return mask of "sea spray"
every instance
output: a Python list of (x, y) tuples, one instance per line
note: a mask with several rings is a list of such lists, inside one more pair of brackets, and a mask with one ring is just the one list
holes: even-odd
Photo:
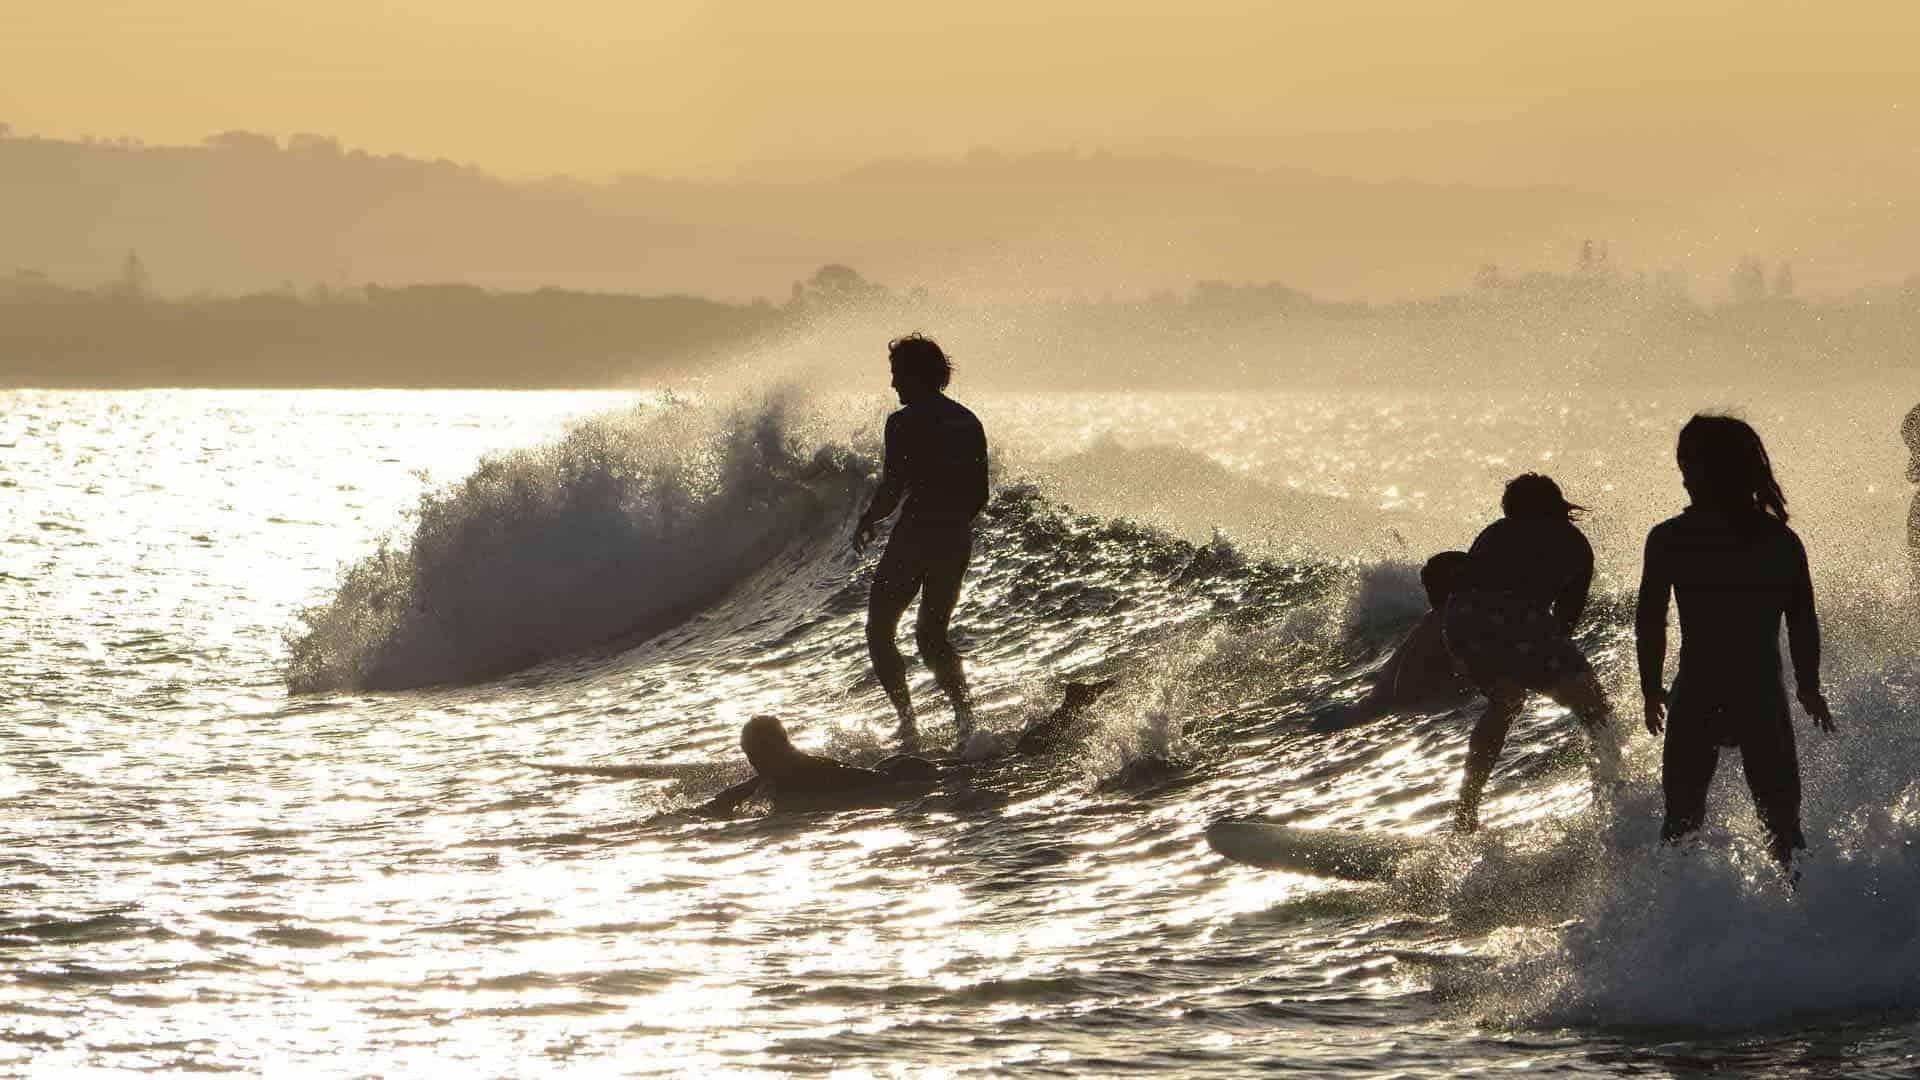
[(838, 522), (870, 481), (871, 463), (831, 446), (808, 451), (795, 434), (792, 405), (777, 396), (747, 408), (719, 409), (675, 402), (584, 420), (551, 446), (488, 456), (461, 482), (421, 494), (409, 538), (385, 540), (374, 553), (345, 568), (332, 598), (301, 613), (302, 628), (289, 637), (288, 686), (296, 692), (392, 689), (487, 678), (613, 641), (653, 634), (692, 615), (797, 538)]
[(1770, 861), (1733, 751), (1723, 755), (1705, 830), (1677, 848), (1657, 845), (1658, 791), (1643, 784), (1616, 812), (1609, 854), (1591, 864), (1588, 888), (1561, 930), (1547, 936), (1521, 935), (1489, 943), (1495, 966), (1436, 979), (1436, 990), (1469, 999), (1484, 1019), (1500, 1023), (1751, 1028), (1813, 1015), (1920, 1007), (1920, 856), (1915, 854), (1920, 835), (1920, 737), (1910, 720), (1920, 709), (1919, 676), (1909, 660), (1845, 682), (1834, 696), (1840, 733), (1824, 736), (1796, 715), (1806, 796), (1802, 808), (1811, 848), (1798, 862), (1798, 887)]

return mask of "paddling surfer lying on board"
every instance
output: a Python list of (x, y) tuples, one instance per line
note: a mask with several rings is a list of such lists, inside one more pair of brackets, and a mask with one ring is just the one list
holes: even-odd
[[(780, 719), (767, 714), (751, 718), (742, 729), (741, 747), (757, 774), (719, 793), (699, 808), (699, 812), (722, 816), (733, 814), (742, 803), (757, 797), (766, 799), (775, 811), (846, 809), (885, 804), (929, 792), (957, 768), (914, 755), (892, 755), (868, 768), (801, 751), (793, 745)], [(1068, 683), (1061, 706), (1030, 722), (1013, 750), (1015, 754), (1041, 754), (1063, 747), (1093, 704), (1118, 682), (1108, 679), (1094, 683)]]
[(761, 714), (750, 719), (742, 729), (741, 746), (756, 775), (719, 793), (700, 808), (700, 812), (726, 817), (751, 798), (765, 798), (776, 812), (835, 810), (880, 805), (926, 793), (938, 784), (944, 770), (929, 759), (896, 754), (867, 769), (794, 748), (780, 719)]

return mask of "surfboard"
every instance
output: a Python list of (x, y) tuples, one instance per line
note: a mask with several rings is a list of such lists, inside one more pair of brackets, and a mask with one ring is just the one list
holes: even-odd
[(1399, 833), (1295, 827), (1257, 819), (1224, 819), (1209, 826), (1205, 834), (1212, 849), (1231, 860), (1263, 868), (1356, 881), (1388, 880), (1405, 857), (1426, 845), (1424, 839)]
[(552, 773), (620, 779), (665, 780), (691, 779), (714, 773), (714, 766), (697, 762), (661, 762), (646, 764), (593, 765), (538, 761), (527, 761), (526, 765)]

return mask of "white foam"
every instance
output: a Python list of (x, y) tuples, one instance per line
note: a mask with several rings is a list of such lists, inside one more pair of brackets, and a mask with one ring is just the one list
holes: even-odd
[(835, 448), (806, 449), (796, 437), (788, 403), (777, 396), (737, 410), (681, 404), (592, 418), (549, 447), (488, 457), (460, 483), (422, 495), (411, 535), (347, 569), (333, 598), (303, 613), (304, 631), (290, 639), (289, 685), (296, 690), (397, 688), (487, 677), (614, 640), (664, 629), (712, 601), (782, 548), (843, 520), (869, 475), (868, 465)]
[(1803, 875), (1796, 892), (1768, 857), (1734, 751), (1723, 755), (1705, 830), (1698, 840), (1679, 849), (1658, 847), (1659, 795), (1644, 785), (1616, 808), (1615, 854), (1594, 863), (1572, 925), (1544, 940), (1521, 935), (1496, 946), (1506, 953), (1474, 993), (1484, 1014), (1528, 1022), (1744, 1028), (1815, 1014), (1920, 1007), (1920, 741), (1915, 670), (1907, 661), (1850, 679), (1834, 702), (1842, 731), (1825, 736), (1797, 717), (1805, 792), (1803, 815), (1811, 849), (1799, 863)]

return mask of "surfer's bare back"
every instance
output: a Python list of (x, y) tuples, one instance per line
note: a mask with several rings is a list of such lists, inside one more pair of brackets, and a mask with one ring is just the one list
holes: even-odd
[(944, 394), (953, 370), (948, 357), (934, 340), (913, 333), (888, 344), (892, 383), (902, 407), (886, 421), (883, 473), (874, 498), (855, 527), (852, 540), (855, 551), (864, 551), (880, 522), (901, 511), (873, 577), (866, 626), (867, 643), (874, 669), (899, 718), (898, 734), (906, 748), (918, 744), (917, 720), (907, 682), (905, 662), (895, 642), (898, 621), (917, 593), (921, 599), (914, 633), (918, 649), (954, 709), (958, 739), (963, 745), (972, 730), (972, 706), (961, 658), (948, 638), (948, 628), (972, 550), (972, 522), (988, 499), (987, 448), (983, 427), (973, 413)]

